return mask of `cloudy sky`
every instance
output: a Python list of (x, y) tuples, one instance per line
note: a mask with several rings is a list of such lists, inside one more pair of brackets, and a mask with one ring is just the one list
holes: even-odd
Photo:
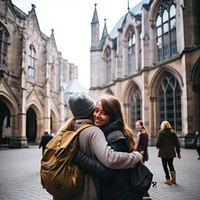
[[(100, 26), (100, 36), (101, 36), (104, 23), (104, 19), (106, 19), (107, 27), (109, 32), (110, 32), (122, 15), (127, 14), (128, 0), (11, 0), (14, 4), (26, 13), (28, 13), (31, 9), (31, 4), (34, 4), (36, 7), (36, 12), (38, 19), (41, 31), (48, 36), (52, 35), (51, 34), (51, 30), (53, 27), (58, 50), (62, 52), (62, 57), (72, 63), (78, 66), (79, 72), (79, 76), (78, 80), (85, 88), (89, 89), (90, 85), (90, 42), (91, 32), (90, 25), (92, 18), (94, 10), (94, 5), (96, 2)], [(129, 7), (131, 8), (138, 4), (142, 0), (129, 0)]]

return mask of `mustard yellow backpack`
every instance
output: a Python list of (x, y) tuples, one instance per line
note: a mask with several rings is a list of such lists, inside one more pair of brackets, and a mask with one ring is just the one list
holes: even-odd
[(41, 164), (40, 173), (41, 183), (44, 189), (49, 193), (54, 196), (62, 198), (63, 197), (70, 197), (79, 193), (83, 190), (84, 184), (84, 175), (80, 168), (72, 163), (71, 161), (77, 148), (78, 144), (78, 133), (84, 129), (90, 126), (90, 124), (84, 124), (75, 131), (66, 131), (64, 125), (61, 129), (60, 133), (55, 136), (47, 145), (44, 152), (43, 156), (41, 160)]

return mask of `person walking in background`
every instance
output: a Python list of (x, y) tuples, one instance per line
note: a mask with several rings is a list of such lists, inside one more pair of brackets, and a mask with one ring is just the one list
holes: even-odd
[(135, 126), (136, 130), (138, 131), (137, 138), (136, 150), (142, 154), (143, 158), (143, 162), (144, 164), (146, 160), (147, 162), (149, 158), (148, 149), (148, 144), (150, 135), (147, 128), (146, 128), (144, 124), (141, 120), (137, 120), (139, 121), (136, 121)]
[(45, 149), (45, 148), (47, 144), (53, 137), (52, 135), (47, 132), (49, 131), (45, 131), (43, 136), (42, 136), (39, 146), (40, 149), (42, 146), (42, 155), (44, 153)]
[[(136, 149), (139, 153), (141, 153), (143, 158), (142, 159), (142, 160), (144, 164), (147, 160), (148, 162), (149, 157), (148, 150), (148, 144), (150, 136), (148, 129), (147, 129), (142, 120), (137, 120), (135, 123), (135, 127), (138, 132), (137, 134), (137, 138)], [(151, 199), (149, 193), (147, 192), (143, 197), (143, 199), (147, 199), (145, 200)]]
[[(91, 158), (100, 160), (99, 161), (107, 167), (113, 169), (126, 169), (134, 167), (142, 158), (141, 154), (135, 151), (131, 151), (130, 153), (124, 152), (115, 152), (110, 146), (109, 147), (104, 134), (100, 128), (96, 126), (90, 126), (81, 131), (79, 135), (79, 147), (81, 151)], [(68, 123), (66, 129), (69, 130), (75, 130), (83, 124), (93, 124), (93, 115), (95, 107), (95, 102), (90, 96), (83, 92), (76, 92), (69, 96), (68, 104), (71, 111), (73, 115), (73, 118), (69, 119), (67, 123)], [(99, 180), (94, 176), (86, 172), (85, 177), (85, 181), (84, 190), (79, 194), (70, 198), (66, 198), (54, 197), (54, 200), (64, 200), (68, 199), (73, 200), (100, 200), (100, 189)]]
[(195, 145), (197, 152), (199, 157), (196, 159), (200, 160), (200, 131), (198, 130), (197, 129), (196, 133), (193, 144)]
[(54, 137), (55, 137), (55, 134), (52, 129), (51, 130), (50, 134)]
[[(161, 123), (160, 130), (158, 133), (156, 144), (156, 146), (159, 150), (158, 153), (158, 157), (161, 157), (162, 164), (165, 174), (165, 179), (164, 183), (170, 185), (173, 183), (174, 184), (176, 184), (176, 172), (173, 163), (174, 157), (176, 157), (176, 153), (179, 160), (181, 157), (180, 150), (180, 146), (178, 138), (175, 131), (172, 128), (169, 122), (168, 121), (164, 121)], [(171, 173), (171, 178), (170, 180), (170, 175)], [(169, 167), (169, 171), (168, 169)]]

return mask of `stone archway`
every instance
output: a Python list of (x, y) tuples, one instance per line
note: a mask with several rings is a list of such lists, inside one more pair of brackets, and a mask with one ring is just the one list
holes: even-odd
[(126, 116), (126, 120), (133, 131), (135, 131), (135, 122), (140, 119), (142, 119), (142, 102), (141, 89), (140, 89), (138, 84), (134, 81), (130, 81), (127, 85), (126, 89), (124, 91), (126, 92), (123, 94), (124, 98), (124, 104)]
[(26, 115), (26, 134), (27, 140), (28, 142), (32, 142), (35, 143), (37, 132), (37, 116), (33, 108), (29, 108)]
[(11, 132), (10, 128), (11, 130), (10, 117), (10, 111), (7, 105), (1, 100), (0, 101), (0, 114), (1, 112), (0, 117), (0, 142), (1, 144), (3, 143), (7, 143), (8, 145), (11, 136)]
[(196, 130), (200, 130), (200, 120), (199, 122), (200, 116), (200, 77), (199, 79), (200, 75), (200, 58), (196, 63), (194, 67), (193, 68), (191, 77), (192, 81), (192, 85), (194, 94), (194, 105), (195, 111), (194, 116), (195, 120), (193, 121), (195, 121), (194, 128)]
[(149, 90), (151, 105), (151, 124), (152, 129), (149, 130), (153, 133), (157, 133), (157, 130), (159, 130), (161, 121), (166, 120), (170, 121), (171, 124), (178, 134), (181, 134), (183, 130), (182, 115), (182, 110), (183, 106), (181, 101), (182, 97), (183, 80), (181, 76), (178, 71), (170, 66), (162, 66), (154, 75), (151, 81), (149, 86)]

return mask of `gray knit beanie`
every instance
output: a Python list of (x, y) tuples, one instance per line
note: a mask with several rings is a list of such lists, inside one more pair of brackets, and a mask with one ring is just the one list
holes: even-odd
[(68, 104), (70, 109), (72, 113), (75, 118), (85, 118), (89, 116), (94, 112), (95, 104), (94, 100), (88, 95), (84, 92), (76, 92), (69, 96)]

